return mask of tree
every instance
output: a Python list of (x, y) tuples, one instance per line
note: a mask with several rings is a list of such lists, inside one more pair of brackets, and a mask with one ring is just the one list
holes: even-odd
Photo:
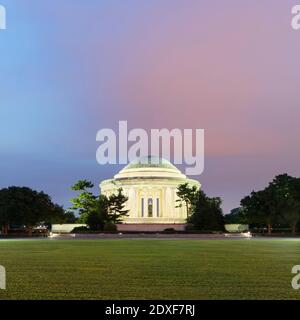
[(2, 230), (2, 234), (7, 234), (8, 232), (10, 222), (11, 223), (15, 223), (21, 220), (21, 210), (22, 210), (19, 202), (15, 202), (15, 198), (17, 197), (15, 187), (10, 188), (1, 189), (0, 192), (0, 222)]
[(282, 174), (276, 176), (265, 189), (255, 192), (254, 191), (248, 196), (241, 200), (241, 204), (248, 218), (250, 223), (254, 223), (267, 224), (268, 232), (270, 235), (272, 231), (272, 226), (276, 223), (285, 223), (289, 224), (293, 233), (296, 233), (296, 227), (300, 219), (300, 179), (292, 177), (286, 174)]
[(53, 203), (49, 195), (48, 195), (43, 192), (38, 192), (26, 187), (16, 187), (14, 186), (0, 190), (0, 222), (3, 234), (7, 234), (8, 230), (10, 224), (25, 225), (31, 236), (33, 227), (38, 223), (45, 222), (50, 222), (56, 219), (62, 218), (64, 214), (63, 208), (58, 205)]
[(81, 223), (87, 223), (92, 230), (103, 230), (105, 224), (111, 222), (115, 224), (121, 222), (124, 216), (128, 215), (129, 210), (125, 210), (125, 203), (128, 199), (123, 193), (122, 188), (118, 189), (117, 194), (113, 194), (108, 197), (104, 195), (99, 194), (98, 196), (92, 195), (94, 194), (88, 190), (94, 186), (90, 181), (84, 180), (79, 180), (71, 189), (75, 191), (80, 191), (80, 194), (76, 198), (70, 199), (73, 204), (72, 210), (73, 209), (79, 210), (80, 218), (77, 220)]
[(244, 210), (240, 207), (239, 207), (231, 210), (230, 213), (225, 215), (224, 218), (226, 223), (231, 224), (248, 224), (249, 222)]
[(215, 198), (210, 198), (206, 196), (204, 192), (195, 186), (191, 186), (187, 183), (179, 185), (177, 189), (177, 196), (180, 198), (176, 201), (180, 202), (179, 208), (183, 202), (187, 209), (187, 222), (192, 224), (193, 228), (198, 230), (213, 231), (224, 231), (224, 218), (221, 207), (221, 199), (217, 197)]
[(183, 184), (182, 184), (177, 187), (177, 191), (176, 193), (179, 199), (175, 200), (180, 204), (176, 207), (182, 207), (184, 203), (187, 213), (187, 218), (189, 218), (190, 214), (193, 212), (195, 204), (198, 194), (198, 187), (194, 186), (191, 186), (187, 183)]
[(197, 191), (197, 196), (195, 205), (194, 210), (192, 214), (188, 220), (188, 222), (192, 224), (196, 230), (209, 231), (224, 231), (224, 217), (222, 212), (221, 205), (222, 201), (219, 197), (211, 198), (205, 195), (205, 193), (201, 190)]
[(65, 210), (64, 210), (62, 206), (55, 204), (54, 205), (52, 208), (52, 214), (50, 214), (48, 218), (46, 218), (43, 222), (47, 224), (60, 223), (65, 223), (66, 219), (69, 217)]
[(108, 217), (108, 205), (109, 205), (107, 197), (103, 195), (99, 195), (95, 203), (95, 205), (89, 212), (86, 216), (86, 218), (85, 223), (88, 224), (91, 230), (103, 230), (105, 223), (109, 220)]
[(88, 190), (94, 187), (91, 181), (83, 180), (79, 180), (76, 184), (71, 187), (72, 190), (80, 192), (78, 196), (70, 200), (73, 205), (71, 209), (78, 210), (80, 215), (78, 222), (87, 224), (93, 230), (102, 230), (105, 223), (106, 216), (107, 212), (107, 198), (104, 196), (96, 196)]
[(300, 179), (298, 178), (292, 177), (286, 174), (282, 174), (275, 177), (271, 184), (275, 188), (277, 188), (277, 196), (279, 200), (279, 209), (282, 215), (282, 221), (288, 224), (291, 228), (292, 233), (295, 234), (296, 232), (297, 225), (300, 220)]
[(93, 195), (93, 193), (87, 190), (93, 188), (94, 186), (90, 181), (84, 180), (79, 180), (76, 184), (71, 187), (71, 190), (76, 191), (80, 191), (80, 194), (76, 197), (71, 199), (70, 201), (73, 205), (71, 209), (75, 210), (79, 210), (80, 215), (85, 214), (89, 212), (95, 208), (97, 197)]
[(125, 204), (128, 200), (128, 197), (123, 194), (123, 192), (122, 188), (119, 188), (117, 194), (115, 194), (111, 195), (108, 199), (108, 220), (114, 223), (115, 224), (120, 222), (124, 219), (122, 218), (129, 215), (128, 214), (129, 210), (123, 209), (125, 208)]
[(278, 203), (278, 200), (276, 196), (276, 191), (273, 187), (269, 187), (257, 192), (252, 191), (250, 195), (246, 197), (241, 200), (241, 204), (247, 216), (250, 224), (251, 223), (266, 224), (269, 235), (272, 231), (272, 226), (277, 222), (279, 222), (280, 214)]
[(73, 224), (77, 222), (78, 218), (76, 217), (74, 212), (70, 210), (66, 210), (64, 214), (63, 224), (64, 223), (68, 223)]

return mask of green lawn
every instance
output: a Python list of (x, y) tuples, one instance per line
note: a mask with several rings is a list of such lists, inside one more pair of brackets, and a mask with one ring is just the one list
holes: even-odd
[(250, 240), (110, 240), (69, 240), (57, 241), (53, 240), (15, 241), (0, 240), (0, 264), (6, 267), (7, 275), (7, 290), (0, 290), (0, 299), (300, 299), (300, 291), (291, 288), (291, 270), (293, 265), (300, 264), (300, 240)]

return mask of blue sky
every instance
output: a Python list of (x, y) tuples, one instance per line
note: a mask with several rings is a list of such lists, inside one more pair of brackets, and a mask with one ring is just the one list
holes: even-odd
[(206, 158), (205, 172), (198, 178), (207, 194), (223, 197), (225, 212), (237, 206), (241, 197), (266, 184), (276, 174), (284, 172), (299, 176), (299, 132), (300, 34), (290, 28), (292, 1), (245, 1), (229, 0), (225, 2), (204, 0), (125, 1), (59, 0), (50, 1), (30, 0), (0, 0), (7, 10), (7, 30), (0, 30), (0, 188), (12, 185), (25, 185), (49, 193), (55, 201), (67, 207), (72, 194), (68, 187), (78, 179), (88, 178), (98, 185), (102, 179), (109, 178), (119, 170), (120, 166), (99, 166), (96, 162), (96, 132), (103, 127), (116, 128), (119, 120), (128, 120), (130, 128), (205, 128)]

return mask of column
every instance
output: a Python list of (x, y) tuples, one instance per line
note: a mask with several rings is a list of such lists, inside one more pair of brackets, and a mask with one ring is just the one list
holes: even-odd
[(156, 200), (157, 196), (156, 192), (153, 192), (152, 195), (152, 204), (153, 202), (152, 210), (152, 214), (153, 218), (157, 218), (157, 207)]
[(131, 218), (135, 218), (137, 216), (136, 207), (136, 200), (135, 191), (133, 187), (132, 186), (129, 190), (129, 204), (130, 204), (129, 208), (130, 210), (129, 215)]
[(164, 186), (161, 190), (161, 204), (160, 217), (164, 217), (166, 209), (166, 203), (165, 205), (166, 201), (165, 190)]
[(165, 203), (166, 201), (166, 209), (165, 216), (168, 218), (172, 218), (171, 203), (172, 199), (171, 198), (171, 191), (170, 187), (167, 187), (166, 190)]

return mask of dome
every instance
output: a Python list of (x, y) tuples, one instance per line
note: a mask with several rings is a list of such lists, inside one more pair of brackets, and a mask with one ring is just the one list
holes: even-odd
[(171, 178), (184, 179), (187, 177), (179, 171), (176, 167), (167, 160), (159, 157), (149, 155), (147, 156), (136, 159), (130, 163), (119, 172), (114, 178), (118, 180), (119, 179), (145, 178)]
[(167, 160), (163, 158), (155, 156), (148, 155), (134, 160), (127, 165), (123, 170), (139, 168), (162, 168), (169, 169), (178, 170), (176, 167)]

